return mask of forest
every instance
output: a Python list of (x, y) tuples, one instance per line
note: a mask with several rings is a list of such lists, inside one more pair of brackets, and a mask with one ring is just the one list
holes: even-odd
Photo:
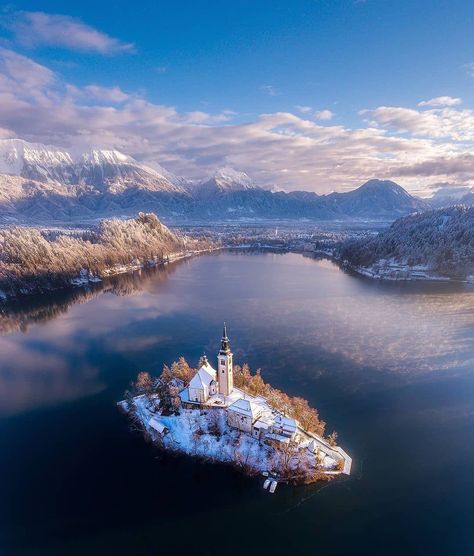
[(161, 223), (154, 213), (139, 213), (136, 218), (125, 220), (116, 219), (104, 220), (95, 228), (81, 232), (57, 231), (45, 231), (33, 228), (16, 227), (0, 230), (0, 290), (4, 298), (21, 294), (40, 292), (58, 288), (70, 283), (71, 279), (83, 275), (100, 277), (118, 265), (158, 264), (171, 255), (204, 248), (203, 242), (199, 242), (178, 236)]
[(335, 253), (338, 259), (355, 267), (368, 267), (383, 260), (389, 260), (412, 267), (417, 265), (421, 265), (438, 274), (463, 278), (474, 273), (474, 207), (453, 206), (448, 208), (439, 209), (412, 215), (398, 219), (387, 229), (377, 235), (343, 241), (337, 248)]

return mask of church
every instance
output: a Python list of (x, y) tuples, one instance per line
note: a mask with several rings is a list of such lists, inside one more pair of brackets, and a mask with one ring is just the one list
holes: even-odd
[(350, 473), (351, 458), (339, 447), (330, 446), (325, 439), (303, 429), (297, 420), (273, 408), (264, 397), (247, 393), (242, 388), (234, 387), (233, 372), (233, 355), (231, 350), (225, 322), (223, 332), (214, 368), (204, 355), (201, 360), (201, 365), (189, 383), (188, 387), (182, 390), (180, 394), (182, 404), (186, 409), (208, 408), (225, 409), (227, 425), (249, 435), (261, 442), (278, 446), (287, 445), (291, 442), (295, 442), (317, 456), (324, 465), (332, 465), (341, 460), (345, 461), (344, 473)]
[(195, 403), (206, 404), (212, 397), (216, 396), (216, 402), (220, 400), (220, 405), (226, 405), (226, 398), (232, 394), (233, 390), (233, 355), (230, 349), (230, 344), (225, 323), (224, 322), (223, 334), (220, 349), (217, 358), (217, 370), (213, 368), (204, 355), (203, 359), (203, 363), (189, 384), (188, 391), (188, 402)]
[(266, 438), (287, 442), (296, 436), (297, 423), (294, 419), (284, 418), (269, 407), (266, 400), (259, 396), (253, 396), (238, 388), (234, 388), (233, 379), (233, 355), (231, 350), (225, 322), (216, 363), (217, 370), (213, 367), (205, 356), (201, 360), (201, 366), (191, 380), (188, 387), (181, 392), (181, 399), (184, 406), (189, 408), (206, 406), (226, 409), (227, 423), (232, 427), (248, 433), (259, 439)]

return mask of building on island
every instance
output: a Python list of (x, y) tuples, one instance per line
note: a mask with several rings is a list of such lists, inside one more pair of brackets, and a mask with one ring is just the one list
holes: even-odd
[(218, 356), (218, 377), (219, 393), (225, 396), (229, 396), (233, 390), (233, 355), (230, 349), (230, 344), (227, 332), (226, 324), (224, 322), (223, 335), (221, 341), (221, 347)]
[(262, 442), (278, 446), (287, 445), (291, 442), (315, 455), (321, 463), (330, 467), (339, 462), (343, 463), (343, 473), (349, 474), (352, 460), (340, 447), (331, 447), (325, 439), (303, 429), (298, 421), (272, 408), (264, 397), (251, 395), (233, 385), (233, 355), (231, 350), (225, 323), (217, 357), (217, 370), (215, 370), (204, 355), (202, 365), (191, 380), (187, 388), (183, 389), (180, 394), (182, 405), (188, 408), (220, 408), (225, 410), (227, 423), (230, 427), (248, 434)]
[(262, 397), (250, 395), (233, 386), (233, 355), (231, 350), (225, 322), (217, 359), (217, 370), (212, 367), (206, 356), (203, 356), (202, 364), (190, 382), (188, 387), (181, 394), (182, 403), (189, 407), (197, 406), (220, 407), (226, 409), (227, 423), (232, 427), (238, 429), (260, 439), (285, 443), (296, 438), (298, 427), (298, 422), (271, 409), (266, 400)]
[(209, 364), (207, 357), (203, 356), (203, 363), (201, 367), (196, 373), (190, 382), (188, 387), (189, 395), (189, 401), (200, 403), (206, 403), (210, 397), (216, 395), (218, 390), (217, 381), (217, 371)]
[(230, 344), (225, 323), (224, 322), (223, 334), (220, 348), (217, 359), (217, 371), (209, 363), (206, 356), (203, 356), (203, 363), (201, 367), (194, 376), (187, 389), (188, 397), (187, 402), (205, 404), (211, 399), (220, 403), (220, 405), (226, 405), (226, 399), (233, 391), (233, 355), (230, 349)]
[(252, 400), (241, 398), (239, 398), (228, 407), (227, 412), (227, 420), (229, 425), (233, 427), (249, 433), (252, 433), (254, 427), (263, 412), (263, 408)]

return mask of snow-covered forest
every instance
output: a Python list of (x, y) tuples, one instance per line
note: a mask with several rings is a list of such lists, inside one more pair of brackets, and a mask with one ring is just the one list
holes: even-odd
[(438, 274), (453, 277), (464, 278), (474, 273), (474, 207), (454, 206), (447, 208), (439, 209), (398, 219), (386, 230), (375, 236), (359, 239), (350, 239), (343, 242), (336, 252), (338, 259), (348, 262), (351, 266), (367, 268), (382, 261), (391, 261), (412, 267), (419, 266)]
[(77, 276), (100, 276), (120, 265), (138, 265), (144, 263), (158, 263), (168, 256), (186, 251), (202, 248), (197, 242), (179, 237), (162, 224), (155, 214), (139, 213), (137, 218), (126, 220), (113, 219), (102, 221), (96, 229), (88, 230), (79, 234), (72, 234), (65, 232), (48, 232), (32, 228), (16, 227), (0, 230), (0, 288), (4, 296), (47, 290), (62, 286)]

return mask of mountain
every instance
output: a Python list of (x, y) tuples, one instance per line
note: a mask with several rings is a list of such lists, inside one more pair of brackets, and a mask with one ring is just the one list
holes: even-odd
[(341, 260), (346, 261), (354, 268), (369, 269), (369, 276), (376, 266), (379, 276), (390, 275), (394, 268), (399, 272), (433, 273), (453, 277), (464, 278), (470, 275), (474, 276), (474, 207), (458, 206), (446, 207), (404, 217), (397, 220), (388, 228), (374, 237), (347, 240), (340, 247), (337, 255)]
[(197, 197), (201, 196), (212, 196), (216, 194), (225, 194), (231, 192), (259, 189), (246, 173), (237, 171), (230, 167), (224, 167), (217, 170), (212, 176), (193, 185), (189, 189), (193, 195)]
[(353, 218), (376, 219), (394, 219), (399, 216), (428, 208), (427, 203), (408, 194), (401, 186), (389, 181), (371, 180), (353, 191), (320, 196), (313, 192), (270, 190), (261, 188), (246, 174), (229, 167), (220, 168), (211, 176), (195, 183), (174, 175), (155, 163), (142, 163), (116, 150), (96, 149), (81, 153), (16, 139), (0, 140), (0, 222), (53, 223), (75, 223), (113, 216), (131, 216), (140, 211), (153, 211), (168, 220), (220, 221), (242, 219), (320, 219), (324, 220)]
[(399, 185), (392, 181), (373, 179), (367, 182), (355, 190), (344, 193), (333, 193), (327, 196), (328, 200), (336, 206), (346, 215), (361, 217), (373, 217), (373, 215), (391, 217), (403, 215), (422, 210), (426, 210), (429, 206), (425, 201), (411, 195)]
[(30, 143), (17, 139), (0, 140), (0, 174), (20, 176), (26, 179), (44, 183), (57, 182), (66, 185), (86, 185), (95, 188), (99, 191), (109, 190), (115, 192), (123, 190), (130, 186), (154, 191), (183, 192), (182, 188), (171, 181), (154, 169), (141, 164), (132, 158), (115, 150), (106, 150), (94, 149), (76, 156), (70, 152), (36, 143)]

